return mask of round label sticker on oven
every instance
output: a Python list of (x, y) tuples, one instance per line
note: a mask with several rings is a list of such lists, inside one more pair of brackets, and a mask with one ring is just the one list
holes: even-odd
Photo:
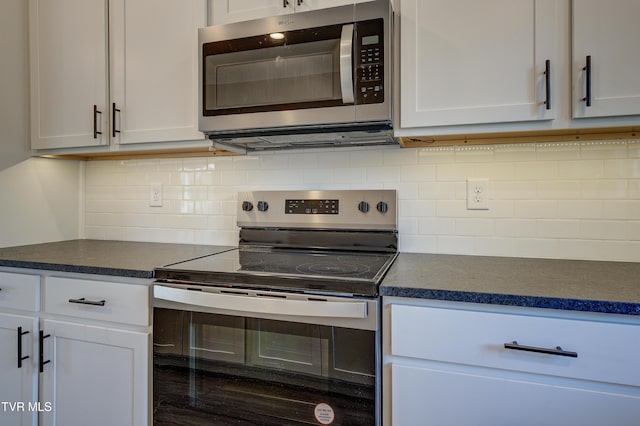
[(325, 403), (320, 403), (315, 406), (314, 413), (315, 417), (318, 422), (323, 425), (328, 425), (332, 424), (335, 418), (335, 413), (332, 407)]

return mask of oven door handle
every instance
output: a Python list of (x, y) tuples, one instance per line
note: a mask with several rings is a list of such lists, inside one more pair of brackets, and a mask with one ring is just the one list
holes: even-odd
[(195, 306), (234, 311), (249, 314), (256, 313), (283, 316), (321, 317), (330, 318), (367, 318), (367, 303), (363, 301), (347, 301), (343, 302), (314, 300), (298, 300), (292, 299), (256, 297), (240, 294), (236, 295), (212, 293), (175, 288), (158, 285), (154, 285), (154, 298)]
[(354, 102), (353, 80), (354, 80), (352, 64), (353, 46), (353, 40), (354, 24), (347, 24), (342, 27), (340, 46), (340, 75), (342, 98), (343, 104), (353, 104)]

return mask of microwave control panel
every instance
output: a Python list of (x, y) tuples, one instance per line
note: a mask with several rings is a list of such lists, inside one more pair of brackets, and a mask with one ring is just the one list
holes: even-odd
[(378, 19), (374, 20), (357, 22), (356, 27), (356, 37), (354, 41), (355, 46), (354, 50), (356, 73), (356, 82), (355, 86), (356, 104), (363, 104), (382, 103), (384, 100), (384, 54), (383, 19)]

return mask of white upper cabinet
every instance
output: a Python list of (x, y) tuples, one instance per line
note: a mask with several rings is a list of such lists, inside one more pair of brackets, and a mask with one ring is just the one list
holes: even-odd
[[(572, 71), (573, 87), (573, 118), (615, 116), (640, 114), (640, 26), (637, 21), (640, 14), (640, 2), (636, 0), (613, 0), (604, 2), (599, 0), (574, 0), (572, 9), (573, 17), (573, 67)], [(586, 64), (590, 60), (590, 69)]]
[(245, 21), (264, 17), (282, 15), (311, 10), (327, 8), (363, 2), (371, 0), (213, 0), (212, 15), (210, 21), (212, 25), (216, 25), (234, 22)]
[[(402, 0), (401, 5), (400, 95), (401, 103), (401, 128), (547, 120), (555, 118), (556, 96), (553, 90), (558, 57), (556, 0), (487, 0), (480, 2), (473, 0)], [(546, 73), (548, 60), (550, 73)]]
[[(110, 0), (110, 34), (111, 116), (115, 123), (111, 129), (111, 135), (120, 144), (147, 142), (155, 142), (203, 139), (203, 134), (198, 132), (197, 113), (198, 68), (197, 28), (206, 26), (206, 0)], [(113, 103), (118, 111), (113, 111)]]
[(197, 131), (197, 29), (206, 25), (207, 0), (30, 0), (32, 149), (47, 149), (100, 146), (116, 147), (121, 144), (197, 140), (204, 140), (203, 135)]
[(107, 0), (30, 0), (31, 106), (31, 130), (32, 148), (39, 149), (105, 145), (109, 143), (107, 129), (108, 71), (108, 57)]

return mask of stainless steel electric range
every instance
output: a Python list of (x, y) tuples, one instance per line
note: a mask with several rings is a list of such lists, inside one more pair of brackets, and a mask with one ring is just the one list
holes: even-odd
[(380, 425), (380, 305), (378, 297), (379, 284), (397, 255), (396, 190), (336, 190), (332, 191), (268, 191), (239, 193), (238, 201), (239, 246), (234, 249), (157, 269), (154, 288), (154, 424), (281, 425), (323, 424)]

